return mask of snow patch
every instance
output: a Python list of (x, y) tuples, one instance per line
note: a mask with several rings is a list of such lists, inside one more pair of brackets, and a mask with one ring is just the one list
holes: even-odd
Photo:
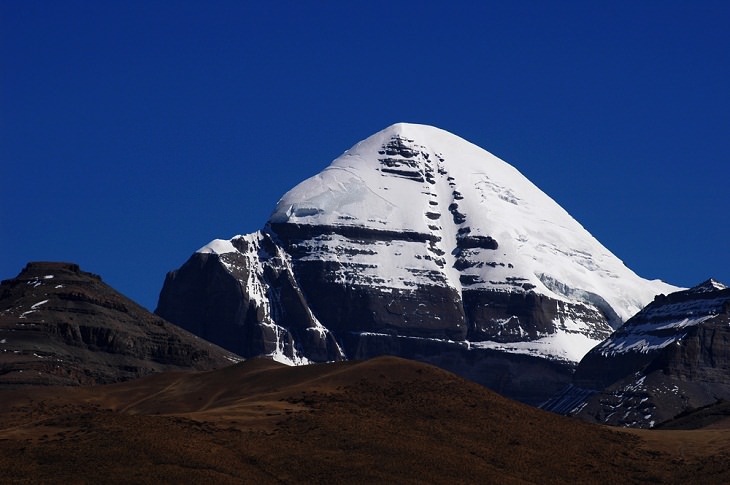
[(673, 343), (680, 344), (682, 340), (687, 334), (686, 328), (700, 325), (718, 315), (729, 300), (726, 296), (718, 298), (701, 298), (678, 302), (650, 306), (641, 311), (636, 317), (636, 323), (630, 322), (599, 346), (599, 352), (605, 356), (609, 356), (627, 352), (637, 352), (646, 353), (664, 348)]
[(601, 342), (580, 333), (557, 332), (535, 340), (522, 342), (505, 343), (490, 341), (470, 342), (470, 346), (474, 348), (491, 349), (513, 353), (530, 355), (577, 363), (594, 347)]
[(35, 310), (41, 306), (47, 303), (50, 300), (44, 300), (32, 305), (30, 309)]
[(229, 253), (236, 252), (237, 250), (233, 245), (230, 240), (215, 239), (196, 251), (196, 253), (209, 254), (217, 254), (219, 255)]

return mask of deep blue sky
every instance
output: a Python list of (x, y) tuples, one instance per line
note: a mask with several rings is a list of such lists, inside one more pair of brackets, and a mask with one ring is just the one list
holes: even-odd
[(210, 240), (251, 232), (262, 227), (280, 196), (303, 179), (316, 173), (354, 143), (397, 121), (431, 124), (460, 135), (508, 161), (550, 195), (631, 268), (643, 276), (689, 287), (711, 276), (730, 284), (730, 167), (730, 1), (571, 2), (427, 2), (371, 1), (353, 2), (259, 1), (0, 1), (0, 278), (14, 277), (29, 260), (73, 260), (150, 309), (154, 308), (166, 272), (180, 266), (195, 250)]

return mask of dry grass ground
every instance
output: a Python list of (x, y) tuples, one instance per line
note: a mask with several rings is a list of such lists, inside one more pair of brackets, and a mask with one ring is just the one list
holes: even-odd
[(80, 388), (40, 388), (27, 391), (5, 391), (0, 394), (0, 467), (3, 483), (345, 483), (730, 483), (730, 430), (658, 431), (620, 431), (563, 418), (503, 398), (482, 387), (431, 366), (390, 357), (367, 361), (288, 368), (269, 361), (253, 360), (213, 372), (161, 374), (121, 384)]

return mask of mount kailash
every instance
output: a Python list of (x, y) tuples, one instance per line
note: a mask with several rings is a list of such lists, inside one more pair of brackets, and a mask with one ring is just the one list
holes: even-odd
[(264, 355), (293, 364), (365, 358), (388, 353), (434, 363), (524, 402), (538, 404), (570, 383), (572, 370), (585, 354), (659, 294), (678, 289), (659, 280), (651, 281), (638, 277), (555, 202), (510, 165), (486, 151), (450, 133), (430, 126), (400, 123), (391, 126), (356, 144), (316, 175), (300, 183), (282, 197), (262, 230), (227, 240), (216, 239), (195, 252), (181, 268), (168, 274), (155, 312), (166, 319), (244, 357)]

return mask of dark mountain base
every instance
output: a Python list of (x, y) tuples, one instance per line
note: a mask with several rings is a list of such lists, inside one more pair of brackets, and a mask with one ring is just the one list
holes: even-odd
[[(316, 362), (350, 359), (361, 360), (383, 355), (397, 356), (433, 364), (484, 385), (510, 398), (533, 405), (541, 404), (570, 383), (575, 363), (488, 349), (479, 349), (465, 341), (464, 310), (454, 308), (454, 296), (435, 288), (419, 288), (406, 295), (382, 294), (369, 287), (344, 287), (324, 282), (327, 272), (313, 264), (306, 265), (313, 273), (303, 271), (300, 275), (307, 299), (287, 267), (268, 283), (276, 302), (256, 302), (240, 283), (249, 279), (246, 259), (234, 254), (219, 255), (196, 253), (178, 270), (167, 275), (156, 313), (179, 326), (244, 357), (254, 357), (279, 351), (295, 361), (295, 354)], [(558, 313), (558, 302), (533, 294), (521, 295), (471, 291), (469, 295), (469, 315), (479, 310), (482, 320), (507, 320), (510, 315), (519, 315), (513, 321), (540, 321), (539, 331), (548, 331), (547, 324)], [(507, 343), (515, 340), (483, 325), (478, 328), (470, 324), (472, 337), (477, 341), (495, 339)], [(462, 322), (454, 327), (464, 331), (461, 335), (426, 325), (420, 319), (439, 314), (438, 322)], [(308, 304), (328, 330), (318, 330)], [(277, 324), (269, 320), (269, 313), (278, 317)], [(571, 312), (579, 312), (578, 305), (572, 305)], [(273, 245), (271, 239), (263, 238), (266, 244)], [(272, 311), (264, 311), (269, 304)]]

